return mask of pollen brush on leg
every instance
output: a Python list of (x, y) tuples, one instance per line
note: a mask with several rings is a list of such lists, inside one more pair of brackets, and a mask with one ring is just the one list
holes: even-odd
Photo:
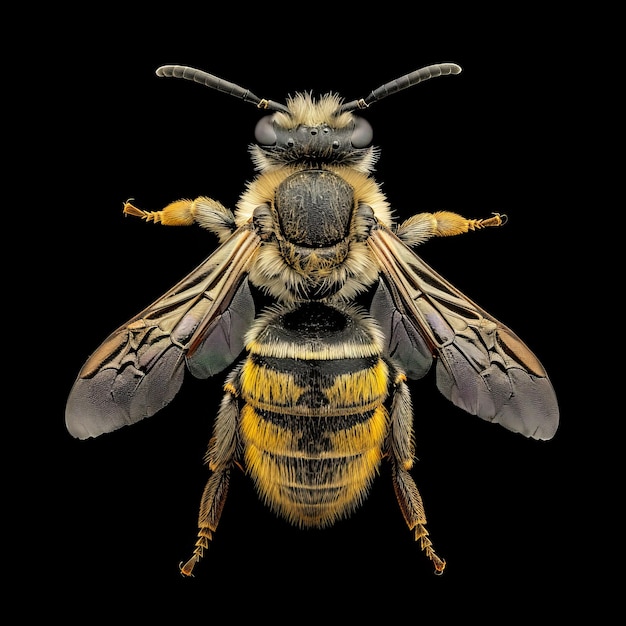
[(188, 200), (180, 200), (170, 204), (162, 210), (156, 211), (148, 211), (140, 209), (135, 206), (128, 201), (124, 204), (123, 211), (124, 215), (130, 215), (138, 217), (148, 222), (160, 223), (164, 225), (190, 225), (194, 223), (194, 219), (192, 211), (193, 202)]

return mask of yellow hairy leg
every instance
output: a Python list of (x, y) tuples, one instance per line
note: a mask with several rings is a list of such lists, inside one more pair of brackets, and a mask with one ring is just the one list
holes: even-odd
[(506, 216), (495, 213), (490, 218), (480, 219), (469, 219), (455, 213), (447, 211), (441, 211), (433, 213), (420, 213), (409, 218), (398, 227), (396, 235), (408, 245), (415, 245), (421, 243), (434, 236), (453, 236), (484, 228), (501, 226), (506, 223)]
[(201, 196), (193, 200), (182, 199), (171, 203), (159, 211), (146, 211), (138, 208), (128, 201), (124, 204), (123, 214), (139, 217), (147, 222), (159, 223), (168, 226), (188, 226), (195, 223), (217, 235), (221, 243), (225, 241), (236, 229), (235, 219), (231, 211), (219, 202), (207, 197)]
[(484, 219), (467, 219), (455, 213), (444, 211), (432, 213), (436, 228), (435, 236), (448, 236), (466, 233), (471, 230), (475, 230), (487, 227), (503, 225), (504, 221), (502, 216), (498, 214), (491, 215), (492, 217)]
[(137, 208), (128, 201), (124, 205), (123, 212), (126, 214), (136, 216), (150, 222), (159, 223), (166, 225), (176, 225), (187, 226), (193, 224), (195, 220), (193, 210), (195, 202), (188, 200), (179, 200), (169, 204), (162, 211), (147, 211)]

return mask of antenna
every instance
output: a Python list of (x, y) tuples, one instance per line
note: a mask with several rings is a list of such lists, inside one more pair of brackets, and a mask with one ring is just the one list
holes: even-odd
[(356, 109), (365, 109), (371, 104), (392, 94), (434, 77), (453, 74), (458, 74), (463, 70), (459, 65), (452, 63), (441, 63), (432, 65), (416, 70), (397, 79), (384, 84), (373, 91), (365, 99), (361, 98), (345, 104), (341, 106), (339, 112), (352, 111)]
[(204, 71), (186, 66), (176, 65), (164, 65), (155, 70), (158, 77), (168, 77), (181, 78), (199, 83), (217, 90), (242, 99), (247, 102), (251, 102), (261, 109), (267, 109), (289, 113), (288, 109), (285, 105), (269, 100), (260, 98), (248, 90), (241, 87), (233, 83), (219, 78)]

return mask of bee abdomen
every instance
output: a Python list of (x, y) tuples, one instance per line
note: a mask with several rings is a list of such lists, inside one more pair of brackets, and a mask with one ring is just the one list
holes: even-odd
[(243, 404), (240, 416), (240, 430), (245, 464), (262, 499), (277, 513), (295, 525), (322, 527), (350, 514), (365, 498), (381, 461), (389, 428), (389, 415), (386, 405), (389, 394), (390, 365), (383, 359), (380, 338), (376, 323), (354, 307), (331, 306), (320, 303), (304, 303), (291, 308), (281, 308), (267, 313), (247, 341), (248, 356), (239, 369), (236, 386)]
[(320, 527), (327, 526), (348, 515), (365, 499), (382, 457), (382, 451), (388, 423), (388, 412), (381, 406), (366, 415), (362, 413), (342, 420), (343, 426), (338, 429), (333, 419), (282, 415), (282, 419), (264, 417), (251, 406), (245, 405), (241, 417), (245, 463), (263, 500), (277, 513), (293, 524), (304, 527)]

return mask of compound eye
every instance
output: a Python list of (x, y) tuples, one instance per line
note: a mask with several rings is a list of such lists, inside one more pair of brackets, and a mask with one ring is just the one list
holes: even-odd
[(276, 132), (273, 126), (273, 115), (267, 115), (259, 120), (255, 128), (255, 139), (259, 144), (267, 146), (275, 145), (277, 140)]
[(352, 133), (351, 140), (352, 146), (355, 148), (365, 148), (371, 144), (373, 137), (373, 130), (368, 121), (363, 118), (355, 116), (355, 126)]

